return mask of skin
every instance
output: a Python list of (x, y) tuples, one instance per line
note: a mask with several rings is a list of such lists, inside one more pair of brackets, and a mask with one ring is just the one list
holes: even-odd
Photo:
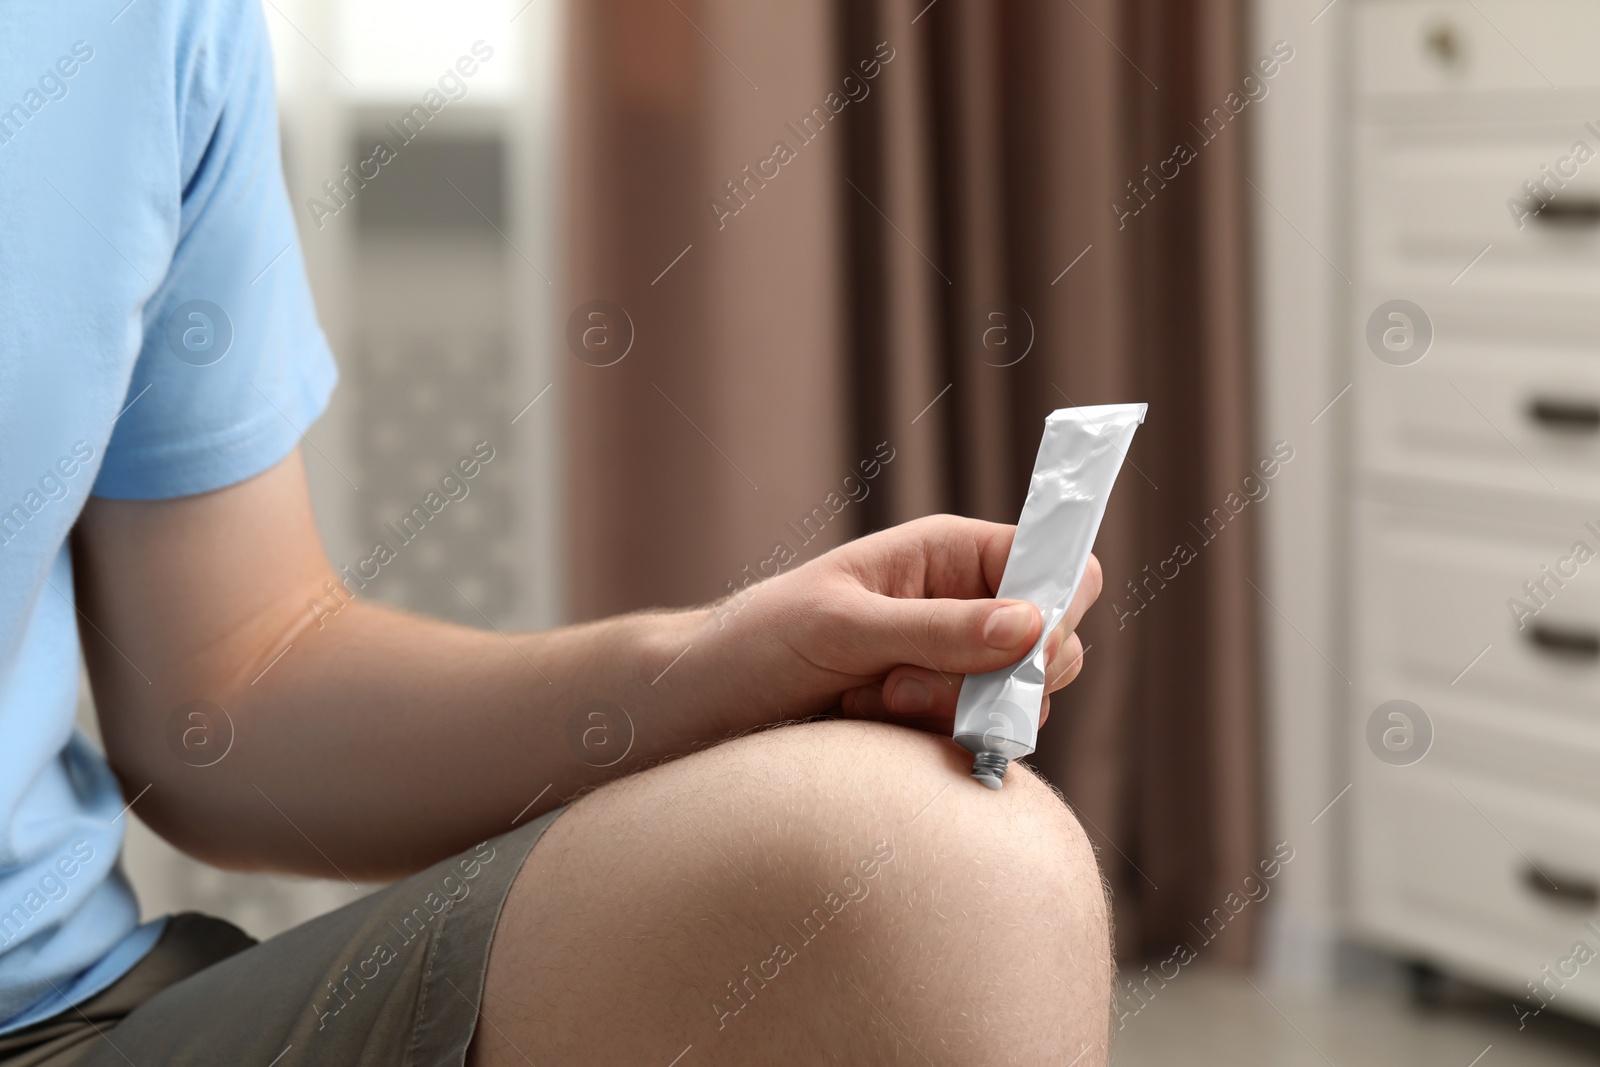
[[(940, 738), (876, 723), (813, 723), (762, 733), (633, 776), (586, 797), (550, 827), (508, 898), (491, 958), (473, 1064), (668, 1064), (691, 1044), (679, 1067), (691, 1064), (1105, 1064), (1111, 974), (1105, 900), (1092, 850), (1078, 823), (1049, 787), (1023, 766), (1014, 767), (998, 794), (970, 779), (971, 757)], [(864, 878), (860, 863), (885, 852), (894, 857)], [(838, 893), (822, 924), (805, 922)]]
[[(951, 782), (948, 814), (906, 828), (896, 883), (851, 917), (882, 966), (836, 955), (848, 940), (807, 953), (808, 977), (770, 1011), (794, 1027), (834, 975), (852, 970), (863, 992), (938, 1049), (968, 1049), (968, 1062), (1054, 1062), (1067, 1039), (1098, 1048), (1080, 1063), (1103, 1063), (1109, 937), (1093, 857), (1066, 807), (1020, 766), (997, 795), (966, 778), (971, 759), (948, 741), (961, 676), (1013, 664), (1037, 642), (1042, 620), (1032, 604), (994, 600), (1014, 527), (948, 516), (925, 518), (856, 541), (747, 590), (738, 604), (641, 613), (538, 633), (501, 635), (417, 617), (347, 595), (319, 543), (298, 453), (257, 477), (213, 493), (158, 502), (90, 500), (74, 533), (74, 564), (85, 654), (111, 766), (142, 819), (179, 848), (216, 866), (374, 880), (401, 877), (581, 795), (541, 841), (512, 891), (492, 953), (484, 1013), (474, 1063), (519, 1062), (536, 1047), (584, 1062), (645, 1062), (661, 1049), (629, 1046), (601, 1014), (589, 1025), (571, 990), (612, 991), (643, 981), (638, 998), (682, 980), (643, 944), (664, 938), (695, 977), (731, 975), (754, 957), (738, 939), (682, 939), (691, 916), (731, 915), (747, 926), (795, 913), (871, 835)], [(552, 980), (539, 955), (560, 940), (550, 924), (600, 937), (609, 922), (606, 873), (619, 832), (632, 827), (630, 883), (693, 884), (705, 891), (641, 915), (642, 937), (574, 963), (589, 984)], [(709, 873), (727, 866), (690, 839), (640, 833), (639, 819), (656, 818), (663, 790), (687, 812), (712, 820), (734, 853), (763, 853), (761, 878), (773, 891), (748, 901)], [(938, 1028), (955, 1003), (978, 1009), (995, 997), (994, 1019), (1043, 1011), (1051, 1021), (1019, 1045), (984, 1052), (971, 1018), (947, 1035)], [(197, 699), (224, 710), (234, 736), (223, 760), (197, 768), (176, 745)], [(1082, 667), (1075, 627), (1101, 587), (1093, 559), (1065, 623), (1049, 637), (1051, 689), (1067, 685)], [(825, 1062), (892, 1062), (897, 1038), (858, 1004), (856, 1037), (817, 1050)], [(720, 1045), (727, 1062), (810, 1062), (797, 1044), (749, 1045), (769, 1024)], [(1004, 920), (1022, 901), (1068, 934), (1043, 954)], [(945, 736), (843, 721), (749, 732), (833, 709)], [(639, 1030), (651, 1040), (670, 1032), (671, 996), (643, 1008)], [(940, 954), (960, 963), (925, 983), (911, 975)], [(590, 710), (625, 707), (632, 741), (617, 712), (594, 721)], [(568, 1004), (555, 1021), (532, 1005)], [(721, 976), (695, 994), (708, 1004)]]

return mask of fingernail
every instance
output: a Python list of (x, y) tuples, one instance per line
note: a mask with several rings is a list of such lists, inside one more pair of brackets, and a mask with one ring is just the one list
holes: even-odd
[(1031, 628), (1034, 612), (1028, 604), (1014, 604), (996, 610), (991, 614), (984, 627), (983, 638), (990, 647), (998, 649), (1012, 649), (1023, 640)]
[(890, 698), (895, 710), (908, 713), (922, 713), (932, 708), (932, 695), (926, 685), (914, 678), (903, 678), (897, 683)]

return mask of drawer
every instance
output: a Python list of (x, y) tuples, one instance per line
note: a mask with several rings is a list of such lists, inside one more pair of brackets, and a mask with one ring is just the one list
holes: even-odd
[[(1600, 283), (1600, 108), (1562, 122), (1466, 125), (1422, 129), (1368, 128), (1359, 137), (1362, 164), (1356, 172), (1358, 267), (1367, 282), (1394, 296), (1408, 296), (1419, 285), (1455, 294), (1561, 295), (1589, 305)], [(1531, 197), (1525, 182), (1543, 189), (1547, 205)]]
[(1354, 41), (1356, 92), (1365, 96), (1444, 94), (1515, 90), (1581, 89), (1600, 84), (1592, 53), (1596, 41), (1600, 41), (1600, 6), (1581, 0), (1367, 0), (1356, 7)]
[[(1361, 766), (1350, 795), (1356, 825), (1352, 901), (1357, 926), (1382, 941), (1454, 966), (1515, 992), (1540, 979), (1546, 966), (1571, 975), (1552, 1002), (1568, 1011), (1600, 1012), (1600, 808), (1474, 776), (1445, 776), (1425, 770), (1426, 762), (1401, 769), (1369, 761)], [(1581, 940), (1598, 956), (1585, 964), (1573, 963), (1574, 945)]]
[[(1517, 526), (1360, 503), (1355, 526), (1354, 669), (1364, 689), (1373, 678), (1401, 688), (1396, 697), (1428, 690), (1449, 690), (1491, 705), (1507, 723), (1534, 713), (1562, 716), (1569, 722), (1600, 726), (1600, 520), (1568, 530)], [(1596, 556), (1585, 564), (1574, 555), (1574, 545), (1584, 543)], [(1528, 581), (1544, 587), (1537, 600), (1525, 591)]]
[[(1600, 807), (1600, 722), (1583, 722), (1535, 703), (1525, 703), (1509, 716), (1504, 702), (1446, 683), (1425, 687), (1376, 672), (1360, 675), (1351, 689), (1350, 728), (1358, 741), (1357, 760), (1372, 759), (1367, 723), (1385, 703), (1399, 698), (1419, 706), (1427, 717), (1432, 740), (1422, 756), (1428, 770), (1450, 776), (1478, 776)], [(1381, 727), (1395, 726), (1395, 720), (1381, 720)], [(1421, 749), (1407, 754), (1416, 757)]]
[[(1548, 494), (1595, 502), (1594, 516), (1600, 520), (1600, 343), (1550, 342), (1465, 325), (1459, 318), (1430, 314), (1434, 334), (1431, 347), (1420, 361), (1401, 367), (1382, 362), (1366, 346), (1364, 322), (1355, 327), (1353, 390), (1356, 451), (1360, 469), (1400, 478), (1422, 478), (1455, 484), (1470, 492), (1492, 489)], [(1360, 307), (1378, 307), (1381, 302), (1369, 290)]]

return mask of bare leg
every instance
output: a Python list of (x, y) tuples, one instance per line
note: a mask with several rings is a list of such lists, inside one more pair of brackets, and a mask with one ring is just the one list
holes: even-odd
[(468, 1061), (478, 1067), (574, 1064), (648, 1065), (873, 1063), (958, 1065), (1045, 1064), (1093, 1067), (1106, 1064), (1111, 963), (1105, 899), (1093, 852), (1075, 818), (1042, 781), (1016, 765), (998, 794), (969, 779), (970, 759), (944, 740), (877, 723), (833, 722), (789, 727), (747, 737), (611, 784), (576, 803), (545, 835), (510, 894), (490, 958), (482, 1021)]

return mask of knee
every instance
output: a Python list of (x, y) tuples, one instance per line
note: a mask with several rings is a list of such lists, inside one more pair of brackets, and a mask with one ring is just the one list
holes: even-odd
[(782, 727), (735, 740), (611, 785), (587, 802), (628, 810), (637, 799), (653, 800), (660, 811), (693, 821), (745, 861), (734, 866), (775, 883), (817, 879), (847, 868), (853, 858), (890, 850), (904, 881), (943, 894), (987, 884), (997, 895), (1021, 894), (1032, 908), (1069, 900), (1085, 922), (1105, 925), (1105, 896), (1093, 850), (1078, 820), (1051, 786), (1024, 765), (1014, 764), (1002, 791), (989, 790), (970, 777), (971, 756), (945, 738), (876, 722), (832, 721)]
[[(852, 921), (850, 939), (837, 946), (842, 966), (871, 959), (906, 975), (955, 971), (949, 989), (982, 985), (985, 997), (1020, 983), (1030, 988), (1010, 1004), (997, 996), (988, 1018), (1039, 1010), (1052, 1000), (1080, 1002), (1110, 988), (1111, 970), (1108, 901), (1095, 853), (1080, 823), (1052, 786), (1024, 765), (1014, 765), (998, 793), (970, 778), (971, 755), (944, 738), (878, 723), (832, 722), (774, 730), (704, 756), (744, 784), (737, 790), (753, 839), (766, 832), (783, 842), (765, 863), (765, 875), (783, 887), (770, 906), (805, 909), (820, 886), (876, 896)], [(889, 995), (896, 978), (879, 965), (862, 972)]]
[[(644, 809), (657, 814), (696, 859), (667, 876), (690, 879), (702, 894), (695, 913), (720, 929), (694, 946), (705, 970), (692, 980), (708, 993), (718, 1032), (743, 1015), (816, 1014), (818, 1001), (852, 1027), (880, 1027), (885, 1011), (908, 1036), (915, 1029), (946, 1052), (969, 1051), (971, 1062), (990, 1062), (984, 1043), (1009, 1030), (1014, 1042), (1037, 1042), (1041, 1056), (1103, 1043), (1111, 975), (1107, 901), (1092, 848), (1077, 820), (1051, 787), (1024, 766), (1016, 766), (998, 793), (970, 778), (971, 756), (942, 738), (876, 723), (830, 722), (786, 727), (743, 738), (615, 784), (584, 801), (619, 832)], [(938, 1004), (961, 1006), (938, 1019), (927, 1014)]]
[[(1082, 1067), (1105, 1064), (1111, 970), (1105, 898), (1094, 855), (1075, 818), (1048, 785), (1018, 766), (998, 793), (970, 779), (970, 756), (945, 739), (875, 723), (831, 722), (787, 727), (749, 736), (612, 783), (577, 802), (549, 829), (513, 890), (491, 960), (487, 1014), (519, 1013), (535, 1024), (540, 1052), (601, 1062), (638, 1062), (639, 1048), (666, 1059), (692, 1042), (698, 1062), (897, 1062), (920, 1054), (975, 1064), (1076, 1062)], [(638, 1018), (620, 1030), (611, 1015), (615, 1004), (637, 1005)]]
[(1053, 922), (1056, 906), (1065, 906), (1079, 925), (1104, 928), (1107, 905), (1094, 852), (1080, 823), (1052, 787), (1024, 765), (1014, 765), (1002, 791), (991, 791), (970, 777), (971, 756), (946, 739), (881, 723), (838, 721), (791, 726), (760, 733), (686, 759), (674, 768), (684, 788), (696, 779), (724, 792), (722, 816), (765, 845), (765, 857), (751, 857), (773, 881), (812, 881), (845, 869), (859, 856), (892, 851), (894, 858), (877, 866), (894, 866), (897, 901), (907, 909), (937, 899), (970, 911), (993, 909), (1015, 922), (1031, 914)]
[(744, 738), (660, 769), (680, 788), (706, 787), (725, 793), (721, 799), (693, 796), (689, 803), (719, 806), (728, 820), (765, 844), (766, 858), (756, 861), (769, 875), (782, 880), (822, 876), (859, 851), (892, 850), (906, 891), (992, 895), (991, 904), (1014, 895), (1026, 912), (1068, 901), (1084, 923), (1105, 925), (1105, 899), (1094, 851), (1077, 819), (1053, 788), (1025, 765), (1014, 764), (1002, 791), (992, 791), (970, 777), (971, 756), (947, 739), (881, 723), (836, 721), (784, 727)]

